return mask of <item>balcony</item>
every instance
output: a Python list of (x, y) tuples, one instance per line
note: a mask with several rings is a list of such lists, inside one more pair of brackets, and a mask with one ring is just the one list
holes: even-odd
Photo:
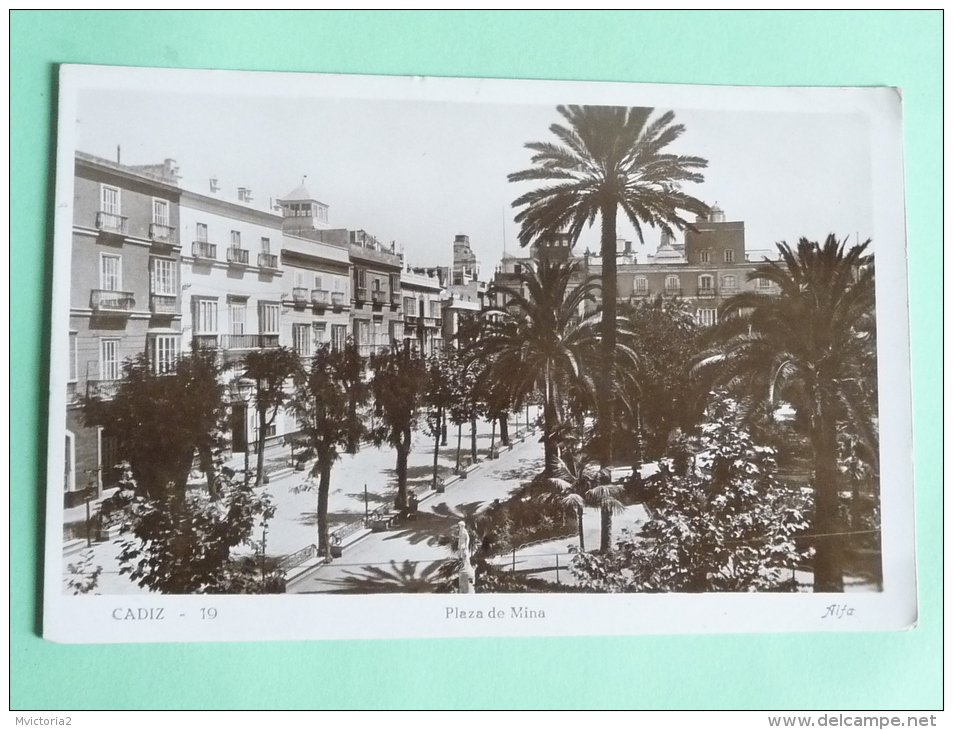
[(117, 379), (109, 380), (88, 380), (86, 384), (87, 398), (96, 398), (102, 400), (110, 400), (116, 397), (121, 381)]
[(329, 302), (329, 291), (321, 289), (311, 289), (311, 301), (314, 306), (319, 307), (326, 307)]
[(697, 298), (714, 298), (716, 293), (714, 287), (698, 287), (697, 292)]
[(96, 228), (102, 233), (107, 235), (122, 236), (127, 235), (127, 217), (115, 214), (98, 211), (96, 218)]
[(278, 256), (275, 254), (270, 254), (260, 253), (258, 256), (258, 266), (263, 269), (278, 270)]
[(363, 302), (367, 301), (367, 289), (362, 287), (357, 287), (355, 291), (355, 300), (358, 302)]
[(222, 349), (230, 351), (239, 350), (248, 350), (278, 348), (279, 344), (279, 334), (231, 334), (229, 335), (220, 335)]
[(292, 298), (296, 306), (298, 305), (305, 306), (310, 300), (310, 292), (308, 288), (304, 287), (294, 287), (292, 290)]
[(193, 336), (193, 350), (214, 350), (218, 348), (219, 344), (219, 336), (216, 334), (197, 334)]
[(645, 298), (650, 296), (650, 292), (648, 288), (642, 289), (634, 289), (632, 296), (636, 298)]
[(249, 250), (235, 247), (229, 247), (227, 250), (227, 263), (238, 266), (248, 266), (249, 262)]
[(682, 297), (682, 291), (681, 287), (671, 287), (666, 285), (664, 289), (664, 296), (673, 296)]
[(213, 244), (206, 241), (194, 241), (192, 247), (193, 258), (200, 259), (217, 260), (217, 249), (216, 244)]
[(429, 328), (440, 327), (440, 319), (435, 317), (424, 317), (423, 322), (424, 326)]
[(150, 311), (154, 314), (164, 314), (171, 315), (178, 314), (178, 298), (174, 295), (160, 294), (152, 293), (150, 296)]
[(333, 307), (338, 308), (344, 306), (345, 302), (345, 292), (332, 292), (331, 297), (331, 303)]
[(91, 307), (94, 313), (101, 314), (124, 314), (129, 312), (135, 308), (135, 301), (133, 293), (120, 291), (94, 289), (91, 293)]
[(401, 302), (401, 293), (398, 291), (391, 291), (390, 302), (392, 308), (396, 308), (400, 306)]
[(175, 227), (157, 223), (151, 223), (149, 229), (149, 237), (154, 243), (166, 245), (178, 245)]

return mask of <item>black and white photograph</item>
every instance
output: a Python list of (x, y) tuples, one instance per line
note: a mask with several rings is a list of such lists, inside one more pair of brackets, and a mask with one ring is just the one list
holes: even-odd
[(66, 66), (61, 73), (58, 127), (44, 635), (67, 642), (813, 630), (901, 630), (917, 623), (901, 100), (894, 89), (788, 89), (319, 75)]

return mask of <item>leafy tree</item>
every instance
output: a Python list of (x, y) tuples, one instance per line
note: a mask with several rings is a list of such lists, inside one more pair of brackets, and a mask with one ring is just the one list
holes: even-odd
[(578, 552), (569, 568), (582, 584), (593, 590), (612, 592), (636, 591), (643, 592), (773, 591), (794, 589), (793, 571), (803, 558), (794, 538), (808, 526), (809, 499), (799, 490), (784, 489), (776, 479), (773, 450), (754, 445), (748, 433), (740, 427), (738, 403), (727, 399), (716, 401), (710, 410), (710, 421), (702, 426), (702, 455), (698, 459), (700, 470), (681, 477), (663, 473), (657, 496), (652, 505), (652, 517), (637, 536), (627, 533), (612, 552), (598, 556)]
[(871, 452), (877, 452), (874, 304), (874, 270), (872, 257), (865, 253), (870, 241), (848, 248), (832, 234), (822, 244), (802, 238), (796, 247), (778, 243), (781, 260), (764, 262), (749, 273), (749, 279), (761, 278), (774, 283), (780, 291), (776, 296), (744, 291), (725, 304), (721, 322), (712, 334), (713, 346), (699, 356), (696, 368), (706, 386), (713, 384), (729, 387), (742, 398), (749, 418), (770, 419), (781, 401), (795, 408), (795, 425), (806, 435), (810, 446), (816, 506), (813, 528), (815, 533), (814, 590), (821, 593), (843, 591), (844, 556), (843, 527), (839, 495), (844, 480), (838, 464), (838, 433), (846, 430), (865, 443)]
[(331, 470), (343, 450), (347, 450), (351, 444), (359, 441), (364, 428), (357, 409), (366, 400), (367, 390), (361, 381), (356, 386), (352, 380), (355, 360), (359, 365), (361, 361), (353, 340), (349, 339), (343, 349), (338, 350), (325, 343), (318, 347), (307, 369), (299, 369), (294, 376), (294, 390), (290, 403), (291, 408), (298, 420), (307, 448), (316, 460), (305, 486), (310, 487), (317, 478), (317, 542), (319, 555), (328, 557), (330, 553), (328, 522), (328, 508)]
[(202, 457), (209, 481), (210, 490), (214, 495), (215, 475), (212, 468), (212, 456), (222, 445), (222, 428), (227, 416), (226, 391), (220, 367), (213, 353), (201, 351), (179, 358), (170, 372), (158, 374), (146, 354), (141, 354), (123, 365), (123, 376), (113, 399), (85, 398), (82, 402), (84, 420), (87, 426), (102, 426), (116, 438), (118, 456), (130, 463), (137, 476), (137, 488), (145, 497), (160, 498), (171, 488), (184, 493), (196, 454)]
[(686, 131), (684, 125), (674, 123), (674, 113), (670, 111), (652, 119), (653, 109), (573, 105), (556, 107), (569, 126), (554, 124), (549, 128), (558, 142), (530, 142), (525, 146), (534, 153), (531, 168), (508, 175), (511, 182), (545, 182), (543, 186), (521, 195), (512, 204), (521, 209), (515, 220), (522, 225), (518, 240), (525, 246), (540, 238), (566, 231), (575, 242), (584, 228), (593, 224), (597, 216), (601, 219), (602, 299), (602, 368), (598, 379), (601, 461), (606, 467), (613, 456), (614, 403), (613, 392), (617, 321), (617, 283), (616, 278), (617, 212), (620, 207), (636, 231), (641, 242), (643, 224), (672, 233), (672, 227), (683, 230), (692, 226), (678, 211), (706, 215), (710, 211), (704, 203), (682, 191), (682, 183), (703, 183), (703, 176), (697, 171), (707, 167), (706, 159), (664, 152)]
[(434, 438), (433, 468), (432, 487), (437, 489), (439, 449), (448, 412), (458, 398), (459, 383), (456, 378), (459, 357), (456, 348), (448, 346), (431, 356), (427, 362), (427, 381), (424, 399), (427, 406), (426, 419), (426, 432)]
[[(674, 429), (689, 429), (694, 426), (692, 394), (694, 390), (689, 371), (693, 358), (699, 354), (699, 329), (683, 301), (660, 296), (650, 301), (642, 301), (623, 307), (623, 315), (635, 349), (639, 354), (639, 365), (637, 375), (630, 383), (636, 387), (630, 398), (638, 403), (638, 410), (622, 413), (617, 421), (625, 433), (634, 435), (639, 428), (644, 429), (646, 458), (656, 459), (664, 452), (670, 435)], [(635, 415), (635, 419), (625, 417)]]
[(268, 429), (274, 421), (279, 411), (289, 401), (290, 395), (286, 383), (300, 370), (300, 362), (298, 356), (290, 348), (280, 347), (272, 349), (253, 350), (245, 358), (245, 376), (256, 382), (253, 396), (257, 413), (258, 432), (257, 446), (256, 488), (263, 484), (265, 442)]
[(397, 493), (395, 501), (395, 509), (402, 510), (407, 507), (407, 462), (412, 443), (412, 434), (418, 423), (418, 410), (423, 406), (427, 385), (427, 372), (425, 363), (408, 346), (396, 347), (370, 357), (370, 368), (372, 375), (370, 382), (374, 413), (381, 425), (371, 431), (371, 437), (377, 446), (387, 443), (397, 451)]
[(124, 461), (118, 492), (103, 502), (102, 513), (105, 521), (119, 520), (121, 525), (120, 573), (128, 576), (141, 587), (166, 594), (261, 592), (283, 592), (283, 576), (275, 573), (270, 581), (260, 580), (252, 562), (232, 558), (232, 550), (241, 545), (252, 545), (251, 535), (258, 521), (272, 519), (275, 510), (267, 494), (258, 494), (243, 480), (224, 468), (220, 473), (218, 493), (214, 498), (207, 494), (170, 488), (157, 495), (144, 492), (133, 477), (130, 464)]
[[(585, 546), (583, 516), (586, 505), (593, 505), (617, 515), (625, 508), (618, 497), (622, 490), (619, 486), (610, 484), (606, 475), (601, 474), (598, 466), (576, 455), (568, 454), (560, 460), (558, 469), (548, 481), (557, 491), (557, 498), (564, 507), (572, 510), (577, 520), (579, 543), (579, 552), (585, 552)], [(611, 540), (611, 535), (607, 538), (601, 538)]]

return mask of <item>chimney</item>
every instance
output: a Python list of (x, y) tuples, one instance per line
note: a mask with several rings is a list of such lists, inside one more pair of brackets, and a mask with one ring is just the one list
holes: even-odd
[(212, 177), (209, 181), (210, 192), (215, 193), (220, 189), (218, 185), (218, 181), (217, 177)]
[(238, 197), (239, 201), (248, 203), (252, 201), (251, 190), (250, 188), (242, 187), (238, 187)]

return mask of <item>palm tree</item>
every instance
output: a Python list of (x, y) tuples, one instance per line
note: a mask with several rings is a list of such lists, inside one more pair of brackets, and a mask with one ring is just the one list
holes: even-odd
[(547, 471), (554, 471), (558, 458), (557, 438), (564, 404), (571, 397), (584, 398), (592, 388), (592, 377), (598, 352), (597, 317), (581, 318), (580, 313), (586, 303), (593, 301), (598, 284), (594, 277), (582, 277), (579, 264), (544, 261), (517, 274), (518, 285), (496, 284), (494, 290), (502, 295), (507, 304), (501, 309), (492, 308), (484, 313), (485, 330), (474, 353), (486, 364), (486, 377), (492, 379), (507, 393), (511, 402), (520, 403), (533, 392), (541, 392), (543, 403), (545, 466)]
[[(580, 553), (585, 552), (583, 514), (586, 505), (594, 505), (612, 514), (620, 514), (625, 508), (619, 498), (623, 487), (610, 484), (597, 465), (578, 457), (567, 456), (559, 460), (558, 468), (548, 482), (558, 490), (556, 497), (564, 507), (572, 510), (577, 520)], [(602, 535), (601, 541), (611, 539), (611, 533), (609, 537)], [(603, 533), (607, 526), (603, 523)]]
[(592, 225), (598, 215), (601, 220), (602, 295), (604, 315), (602, 322), (603, 366), (598, 381), (598, 395), (603, 466), (608, 466), (612, 458), (612, 432), (614, 427), (611, 366), (616, 343), (616, 270), (617, 212), (620, 207), (643, 241), (642, 224), (672, 233), (672, 227), (683, 230), (692, 226), (678, 211), (707, 216), (709, 209), (703, 202), (682, 191), (681, 184), (704, 182), (699, 170), (707, 168), (707, 159), (663, 152), (685, 132), (683, 124), (673, 124), (674, 113), (669, 111), (651, 120), (654, 109), (592, 106), (557, 106), (557, 110), (569, 125), (554, 124), (549, 128), (559, 142), (532, 142), (525, 145), (535, 153), (531, 159), (534, 167), (508, 175), (510, 182), (543, 181), (548, 184), (517, 197), (512, 206), (523, 208), (514, 219), (521, 224), (520, 243), (525, 246), (540, 238), (566, 231), (575, 242), (584, 228)]
[(795, 424), (803, 430), (810, 444), (815, 498), (815, 531), (814, 590), (819, 593), (843, 591), (843, 563), (839, 498), (841, 476), (838, 463), (838, 432), (848, 429), (877, 451), (873, 257), (864, 253), (870, 241), (848, 248), (831, 233), (822, 244), (802, 238), (795, 249), (783, 242), (778, 244), (781, 260), (763, 262), (748, 274), (749, 280), (760, 278), (771, 282), (780, 290), (778, 295), (744, 292), (725, 303), (721, 323), (712, 333), (716, 345), (700, 355), (694, 371), (711, 376), (708, 385), (723, 385), (744, 396), (749, 418), (772, 415), (779, 401), (788, 402), (796, 411)]

